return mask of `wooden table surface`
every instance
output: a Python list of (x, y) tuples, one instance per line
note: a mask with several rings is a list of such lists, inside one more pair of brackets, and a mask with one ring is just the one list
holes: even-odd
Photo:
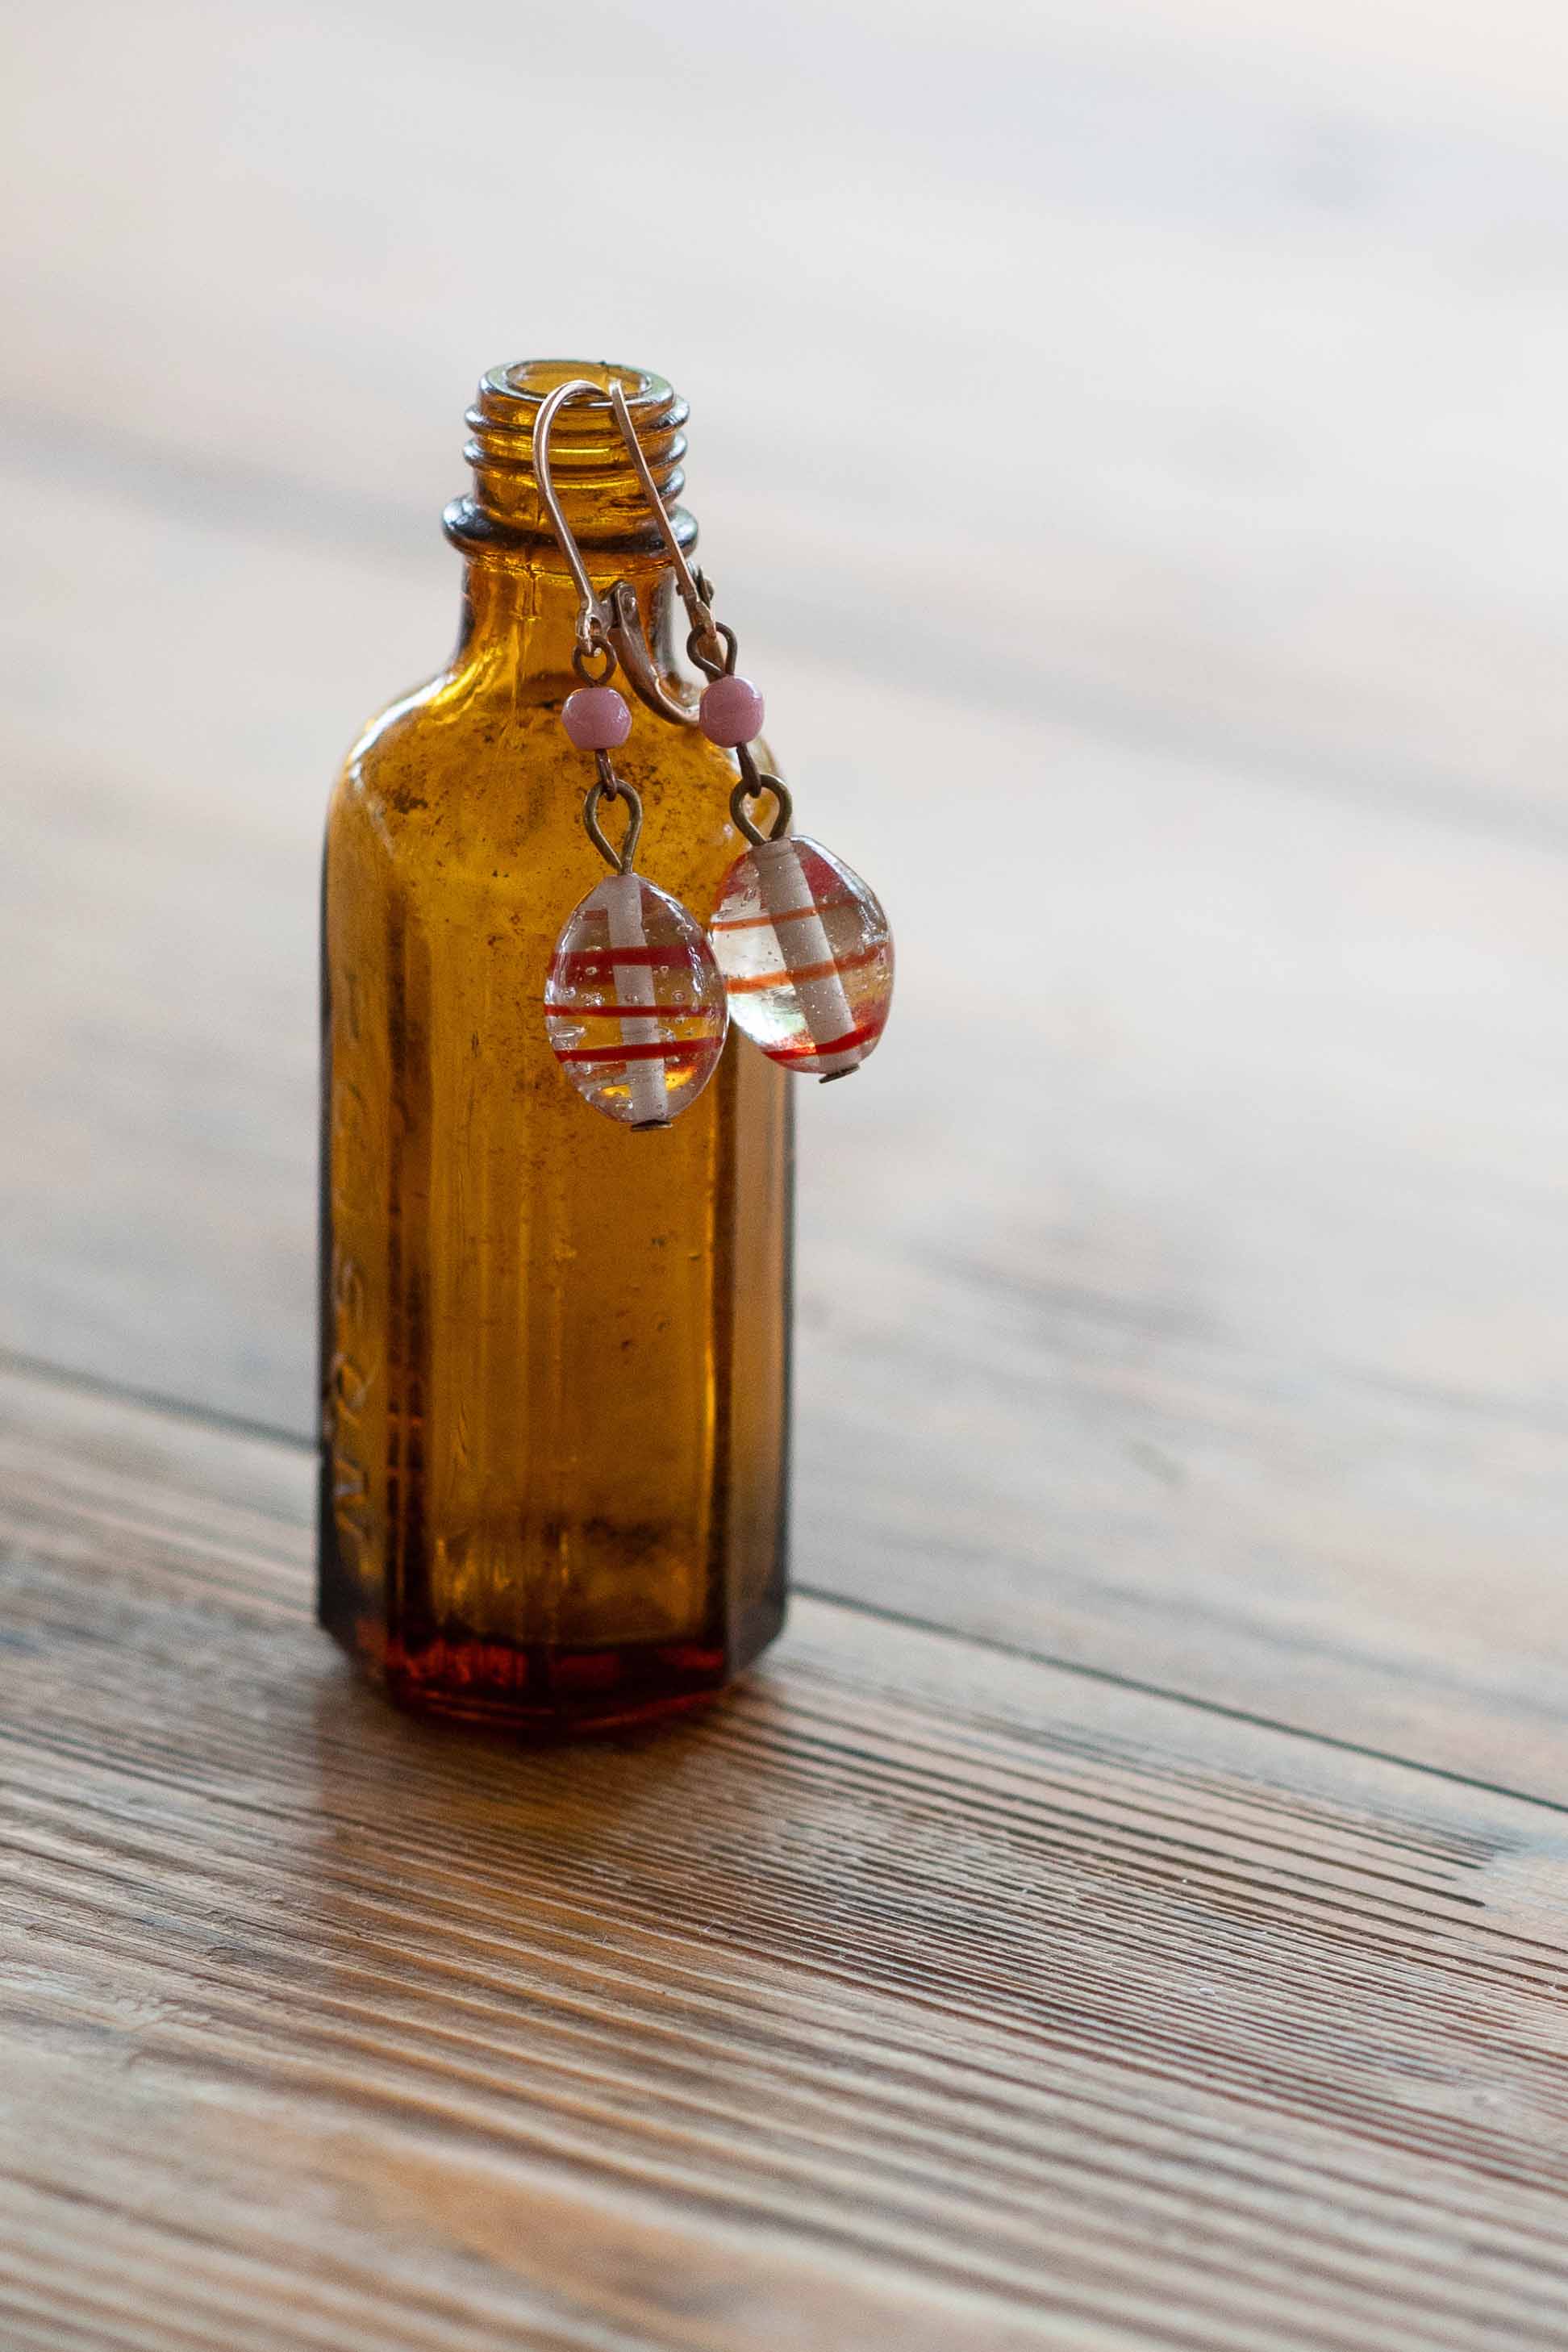
[[(3, 82), (5, 452), (0, 1269), (0, 2338), (10, 2352), (818, 2352), (1062, 2345), (1101, 2352), (1510, 2352), (1568, 2341), (1568, 1657), (1561, 1596), (1568, 1428), (1563, 551), (1568, 543), (1568, 49), (1555, 9), (1235, 0), (724, 6), (560, 8), (58, 0), (13, 19)], [(866, 1080), (804, 1100), (795, 1609), (785, 1641), (731, 1701), (663, 1735), (543, 1754), (409, 1724), (360, 1686), (310, 1618), (314, 866), (328, 779), (362, 717), (444, 657), (458, 574), (434, 533), (480, 367), (551, 351), (605, 352), (663, 369), (693, 401), (690, 500), (811, 825), (877, 879), (900, 931), (900, 1008)]]

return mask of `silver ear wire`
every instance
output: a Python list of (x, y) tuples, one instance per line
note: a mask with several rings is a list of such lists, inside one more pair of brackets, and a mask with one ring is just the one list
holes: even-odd
[[(637, 698), (667, 722), (691, 728), (698, 722), (695, 709), (671, 694), (658, 673), (641, 625), (635, 589), (625, 580), (616, 581), (603, 599), (596, 593), (576, 541), (566, 522), (553, 480), (549, 456), (550, 436), (560, 410), (574, 399), (604, 399), (604, 388), (587, 379), (574, 379), (555, 388), (541, 405), (532, 432), (532, 462), (540, 498), (579, 593), (576, 667), (585, 677), (588, 663), (603, 654), (618, 662)], [(689, 617), (699, 591), (642, 451), (619, 383), (610, 384), (610, 403), (675, 569), (679, 592)], [(710, 635), (713, 626), (705, 604), (698, 599)]]
[(604, 648), (609, 635), (607, 608), (596, 594), (575, 540), (565, 520), (553, 481), (549, 455), (550, 438), (558, 412), (571, 401), (586, 395), (601, 397), (601, 388), (585, 379), (574, 379), (555, 388), (543, 402), (535, 419), (532, 435), (532, 464), (541, 499), (579, 593), (580, 604), (577, 631), (578, 650), (588, 658)]
[(694, 642), (689, 649), (697, 659), (699, 646), (708, 658), (700, 664), (711, 676), (710, 664), (716, 661), (721, 669), (725, 665), (725, 645), (710, 612), (711, 587), (700, 572), (693, 574), (636, 432), (622, 386), (616, 381), (609, 386), (610, 402), (618, 426), (670, 559)]

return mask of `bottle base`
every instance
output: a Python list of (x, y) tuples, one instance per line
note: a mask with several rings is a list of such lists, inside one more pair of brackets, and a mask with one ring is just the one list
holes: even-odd
[(416, 1651), (366, 1626), (347, 1634), (334, 1625), (327, 1629), (399, 1710), (424, 1717), (510, 1731), (528, 1739), (554, 1740), (635, 1727), (703, 1707), (718, 1697), (742, 1675), (779, 1630), (781, 1618), (740, 1660), (715, 1648), (691, 1643), (623, 1644), (585, 1650), (437, 1638)]

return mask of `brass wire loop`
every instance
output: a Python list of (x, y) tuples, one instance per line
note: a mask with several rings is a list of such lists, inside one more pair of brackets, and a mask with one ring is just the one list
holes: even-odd
[[(573, 665), (574, 673), (584, 686), (595, 687), (607, 684), (614, 675), (616, 667), (616, 655), (614, 646), (605, 642), (591, 647), (580, 641), (574, 649)], [(594, 666), (596, 662), (603, 665), (595, 671)]]
[[(606, 751), (595, 753), (599, 774), (584, 798), (583, 821), (589, 838), (614, 872), (626, 874), (633, 871), (643, 824), (643, 805), (637, 789), (616, 775)], [(620, 849), (616, 850), (605, 835), (599, 818), (600, 806), (605, 799), (623, 799), (628, 805), (627, 821)]]
[[(695, 625), (687, 638), (688, 657), (711, 680), (734, 673), (738, 653), (738, 641), (735, 631), (726, 623), (711, 623), (710, 635), (705, 637)], [(699, 578), (708, 586), (705, 576), (700, 573)]]
[[(782, 838), (789, 832), (793, 818), (793, 798), (787, 787), (777, 775), (760, 770), (749, 745), (742, 745), (736, 751), (742, 772), (731, 796), (730, 806), (732, 823), (754, 848)], [(775, 801), (775, 814), (771, 829), (765, 833), (757, 826), (746, 804), (769, 793)]]

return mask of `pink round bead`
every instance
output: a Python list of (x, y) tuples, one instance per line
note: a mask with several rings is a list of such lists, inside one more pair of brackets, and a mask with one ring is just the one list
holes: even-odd
[(632, 721), (629, 708), (621, 694), (612, 687), (599, 686), (576, 688), (565, 700), (561, 719), (572, 742), (578, 750), (594, 751), (615, 749), (626, 741)]
[(711, 681), (702, 695), (699, 709), (699, 723), (702, 732), (715, 744), (730, 750), (752, 741), (762, 730), (764, 714), (763, 698), (752, 683), (742, 676), (729, 675)]

